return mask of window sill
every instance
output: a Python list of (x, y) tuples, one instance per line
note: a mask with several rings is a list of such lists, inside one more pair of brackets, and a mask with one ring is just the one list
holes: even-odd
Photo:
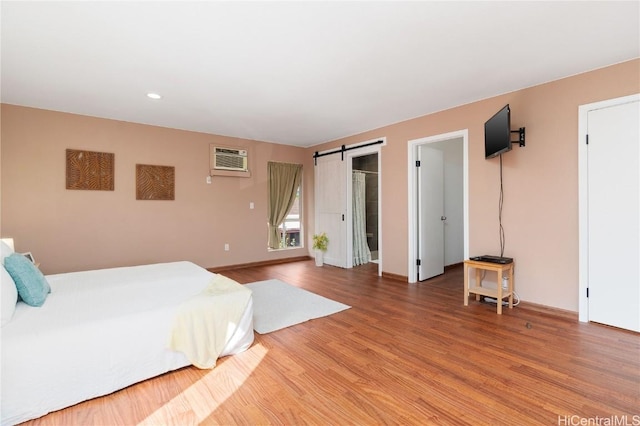
[(304, 247), (300, 246), (296, 246), (298, 247), (288, 247), (275, 249), (271, 248), (267, 248), (268, 252), (277, 252), (284, 251), (295, 250), (304, 249)]

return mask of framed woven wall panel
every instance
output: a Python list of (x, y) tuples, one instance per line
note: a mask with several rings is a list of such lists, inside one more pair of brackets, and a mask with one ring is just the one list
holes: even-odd
[(103, 190), (114, 191), (114, 169), (115, 155), (111, 153), (96, 152), (90, 151), (66, 149), (66, 189), (77, 190)]
[(175, 200), (175, 167), (137, 164), (136, 167), (136, 200)]

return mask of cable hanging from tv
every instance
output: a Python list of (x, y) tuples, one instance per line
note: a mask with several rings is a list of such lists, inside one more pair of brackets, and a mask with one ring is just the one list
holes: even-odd
[[(507, 104), (486, 121), (484, 126), (485, 132), (485, 158), (490, 159), (499, 156), (500, 174), (500, 185), (498, 215), (499, 231), (500, 253), (500, 257), (504, 257), (505, 243), (505, 234), (502, 219), (502, 213), (504, 201), (503, 170), (502, 154), (511, 150), (513, 144), (517, 143), (521, 147), (525, 147), (525, 127), (521, 127), (517, 130), (511, 130), (511, 113), (509, 104)], [(518, 134), (518, 141), (512, 141), (512, 135), (514, 133)]]

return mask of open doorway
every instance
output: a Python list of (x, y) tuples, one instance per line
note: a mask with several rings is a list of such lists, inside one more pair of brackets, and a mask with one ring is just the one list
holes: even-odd
[[(379, 144), (367, 146), (368, 142), (364, 142), (362, 147), (348, 152), (345, 158), (347, 179), (347, 207), (346, 211), (347, 245), (347, 269), (355, 266), (369, 264), (377, 264), (378, 275), (382, 275), (384, 256), (383, 251), (381, 205), (382, 201), (381, 188), (382, 171), (381, 166), (382, 154), (381, 149), (386, 143), (385, 138), (380, 138), (383, 142)], [(362, 247), (364, 251), (369, 250), (371, 255), (367, 263), (354, 262), (354, 212), (354, 173), (356, 173), (364, 183), (364, 191), (361, 196), (364, 200), (364, 214), (362, 218), (364, 225), (361, 230), (360, 242), (363, 238), (367, 247)]]
[[(408, 238), (408, 283), (413, 283), (426, 278), (425, 272), (420, 276), (423, 260), (419, 257), (430, 256), (435, 249), (442, 267), (460, 262), (468, 257), (468, 130), (463, 130), (440, 135), (413, 140), (409, 141), (408, 158), (409, 167), (408, 178), (408, 203), (409, 215)], [(420, 246), (431, 243), (429, 235), (425, 235), (426, 226), (420, 215), (426, 211), (425, 205), (429, 204), (428, 200), (421, 200), (420, 185), (420, 171), (418, 162), (421, 158), (421, 147), (428, 148), (432, 151), (439, 151), (443, 153), (456, 163), (453, 168), (459, 168), (459, 178), (451, 177), (443, 179), (456, 187), (454, 191), (446, 189), (446, 184), (444, 191), (444, 203), (449, 206), (440, 214), (435, 219), (445, 231), (444, 244), (437, 243), (438, 247)], [(458, 206), (452, 204), (451, 193), (459, 194)], [(450, 160), (444, 160), (446, 169), (451, 166), (446, 165)], [(449, 172), (444, 172), (446, 177)]]
[(353, 254), (353, 267), (370, 262), (379, 263), (379, 237), (378, 214), (379, 205), (378, 176), (378, 154), (374, 153), (352, 158), (352, 204)]

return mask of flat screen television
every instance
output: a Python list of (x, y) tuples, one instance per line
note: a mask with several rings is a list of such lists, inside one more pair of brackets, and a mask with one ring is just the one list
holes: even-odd
[(510, 109), (508, 104), (499, 111), (487, 121), (485, 123), (485, 158), (487, 159), (495, 157), (512, 149), (510, 123)]

